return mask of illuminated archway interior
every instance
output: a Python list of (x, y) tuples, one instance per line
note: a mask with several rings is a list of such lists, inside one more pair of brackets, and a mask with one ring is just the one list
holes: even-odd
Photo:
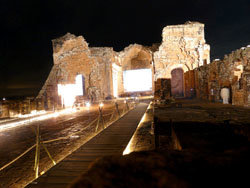
[(124, 85), (124, 91), (127, 92), (145, 91), (151, 91), (152, 89), (152, 73), (151, 69), (137, 69), (135, 70), (131, 70), (123, 71)]

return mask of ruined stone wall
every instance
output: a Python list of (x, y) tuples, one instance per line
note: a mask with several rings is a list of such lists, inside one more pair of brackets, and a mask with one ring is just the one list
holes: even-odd
[(162, 78), (163, 79), (157, 79), (157, 81), (155, 81), (154, 99), (155, 100), (166, 100), (171, 98), (171, 81), (170, 79), (166, 79)]
[(203, 66), (199, 68), (198, 67), (196, 71), (195, 69), (196, 75), (196, 86), (195, 90), (196, 88), (197, 97), (201, 99), (207, 100), (208, 98), (209, 89), (208, 88), (208, 75), (209, 69), (208, 65), (204, 65), (206, 66)]
[(187, 98), (191, 98), (195, 97), (195, 92), (196, 94), (195, 87), (195, 74), (194, 70), (189, 70), (191, 71), (186, 71), (188, 72), (184, 73), (184, 77), (185, 83), (184, 81), (185, 89), (185, 97)]
[(56, 42), (61, 39), (60, 38), (55, 40), (53, 40), (53, 49), (55, 49), (54, 54), (53, 52), (54, 61), (54, 65), (58, 65), (57, 78), (57, 83), (62, 84), (71, 84), (75, 83), (75, 78), (77, 74), (81, 74), (85, 77), (86, 81), (86, 88), (88, 88), (91, 84), (91, 75), (97, 74), (93, 68), (94, 67), (98, 67), (98, 65), (96, 61), (91, 57), (91, 53), (88, 47), (88, 45), (82, 36), (76, 37), (72, 35), (71, 34), (72, 37), (65, 41), (64, 42), (63, 44), (58, 47), (58, 43)]
[[(186, 72), (200, 66), (210, 63), (209, 54), (210, 46), (205, 44), (204, 33), (204, 24), (196, 22), (189, 22), (182, 25), (168, 26), (163, 29), (162, 37), (163, 37), (161, 45), (156, 44), (151, 47), (146, 47), (141, 45), (135, 44), (129, 46), (119, 53), (115, 52), (112, 48), (100, 47), (89, 48), (88, 44), (82, 36), (76, 36), (69, 33), (57, 39), (52, 40), (53, 46), (53, 54), (54, 64), (50, 73), (46, 81), (37, 98), (42, 99), (44, 106), (51, 108), (60, 105), (61, 100), (58, 94), (58, 84), (74, 84), (76, 75), (80, 74), (84, 76), (85, 80), (85, 98), (89, 98), (94, 96), (94, 100), (102, 100), (113, 95), (116, 87), (119, 96), (124, 93), (123, 80), (123, 71), (139, 69), (151, 69), (153, 78), (152, 83), (154, 89), (154, 82), (159, 78), (171, 78), (171, 71), (176, 68), (181, 68)], [(195, 87), (195, 77), (193, 82), (185, 83), (184, 88), (185, 95), (191, 96), (188, 91)], [(183, 75), (186, 80), (192, 80), (190, 78), (197, 74), (200, 77), (205, 77), (203, 74), (195, 73)], [(116, 84), (114, 87), (114, 76), (116, 76)], [(202, 94), (198, 88), (197, 92)], [(198, 84), (202, 85), (201, 80)]]
[(22, 115), (28, 114), (32, 112), (33, 111), (40, 110), (37, 108), (37, 104), (33, 97), (27, 97), (24, 99), (9, 99), (4, 101), (0, 101), (0, 118), (16, 117), (20, 117)]
[(188, 22), (182, 25), (178, 25), (168, 26), (163, 29), (162, 38), (162, 43), (159, 48), (159, 50), (154, 53), (155, 73), (155, 81), (159, 78), (171, 78), (171, 71), (176, 68), (181, 68), (185, 71), (191, 70), (204, 64), (210, 64), (210, 46), (205, 43), (204, 32), (204, 24), (196, 22)]
[(111, 79), (112, 81), (111, 72), (111, 66), (112, 62), (115, 62), (115, 53), (112, 48), (89, 48), (87, 43), (82, 36), (75, 37), (77, 36), (67, 33), (66, 35), (57, 39), (52, 40), (54, 53), (53, 52), (54, 64), (48, 78), (38, 96), (38, 98), (45, 98), (46, 103), (55, 103), (60, 105), (60, 97), (58, 96), (57, 87), (58, 84), (74, 84), (75, 82), (76, 75), (80, 74), (83, 75), (85, 82), (84, 97), (89, 99), (93, 97), (93, 100), (100, 100), (104, 99), (112, 94), (111, 87), (112, 89)]
[(90, 48), (91, 54), (91, 56), (95, 58), (95, 59), (98, 63), (98, 68), (99, 72), (96, 78), (93, 78), (92, 76), (91, 82), (91, 86), (97, 87), (100, 88), (100, 91), (103, 99), (112, 97), (113, 95), (112, 68), (112, 64), (117, 64), (115, 65), (119, 66), (119, 63), (116, 57), (117, 57), (117, 54), (114, 50), (113, 52), (113, 48), (101, 47), (92, 47), (94, 48)]
[(93, 66), (97, 67), (97, 63), (91, 58), (91, 54), (87, 43), (82, 36), (77, 37), (69, 33), (66, 34), (66, 35), (57, 39), (52, 40), (53, 48), (53, 54), (54, 64), (51, 71), (49, 76), (44, 85), (37, 98), (44, 98), (45, 101), (52, 101), (56, 103), (56, 104), (60, 104), (60, 99), (58, 95), (57, 86), (59, 84), (75, 84), (75, 78), (77, 74), (82, 74), (85, 78), (85, 87), (87, 92), (91, 84), (90, 77), (91, 73), (93, 75), (97, 73), (93, 73), (92, 68)]
[[(223, 78), (227, 78), (226, 81), (221, 84), (222, 86), (226, 86), (230, 88), (232, 92), (232, 104), (250, 106), (250, 46), (246, 47), (248, 48), (242, 48), (233, 52), (230, 54), (225, 56), (223, 60), (224, 68), (225, 66), (228, 70), (229, 71), (221, 72), (221, 79)], [(229, 86), (228, 84), (229, 81)]]
[(212, 61), (214, 62), (209, 65), (209, 70), (207, 77), (208, 75), (208, 89), (209, 93), (207, 93), (207, 96), (210, 101), (219, 101), (220, 99), (220, 91), (221, 87), (219, 82), (222, 82), (219, 79), (219, 75), (221, 75), (220, 66), (217, 66), (221, 63), (218, 61)]
[[(185, 84), (194, 81), (195, 83), (196, 97), (203, 99), (208, 99), (211, 101), (220, 101), (221, 97), (220, 96), (220, 92), (223, 87), (226, 87), (230, 89), (230, 93), (231, 97), (230, 102), (235, 105), (250, 106), (250, 47), (246, 47), (232, 52), (231, 54), (225, 56), (223, 60), (214, 60), (211, 64), (203, 66), (194, 70), (194, 78), (189, 77), (185, 76)], [(190, 72), (184, 73), (189, 75)]]
[(9, 109), (9, 105), (5, 103), (1, 102), (0, 103), (0, 118), (5, 118), (10, 117)]

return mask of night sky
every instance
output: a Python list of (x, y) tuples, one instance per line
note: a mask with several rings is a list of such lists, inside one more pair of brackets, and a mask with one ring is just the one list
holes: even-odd
[(130, 44), (136, 43), (144, 45), (148, 45), (161, 42), (161, 33), (164, 26), (171, 25), (182, 24), (187, 21), (198, 21), (205, 24), (205, 34), (206, 42), (211, 45), (211, 60), (217, 58), (223, 58), (224, 55), (243, 46), (250, 44), (250, 0), (239, 0), (235, 1), (225, 0), (170, 0), (99, 0), (31, 0), (27, 1), (19, 0), (0, 0), (0, 32), (1, 36), (0, 43), (0, 97), (28, 95), (36, 95), (46, 79), (53, 64), (51, 40), (61, 36), (68, 32), (78, 35), (82, 35), (91, 46), (101, 46), (114, 47), (114, 50), (119, 51)]

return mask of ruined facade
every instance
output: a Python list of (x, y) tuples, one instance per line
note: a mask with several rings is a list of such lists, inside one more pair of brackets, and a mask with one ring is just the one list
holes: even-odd
[(168, 26), (163, 29), (162, 38), (162, 42), (159, 48), (159, 50), (154, 53), (155, 77), (156, 81), (159, 78), (165, 78), (169, 79), (172, 78), (171, 82), (172, 88), (172, 94), (175, 96), (186, 96), (183, 78), (183, 73), (201, 66), (210, 63), (210, 46), (205, 43), (204, 30), (204, 24), (196, 22), (188, 22), (182, 25), (178, 25)]
[[(76, 76), (79, 75), (81, 76), (82, 91), (83, 98), (87, 98), (93, 100), (105, 99), (106, 97), (111, 96), (113, 92), (112, 73), (112, 64), (116, 64), (118, 67), (120, 66), (116, 58), (116, 52), (114, 52), (112, 48), (89, 48), (88, 44), (82, 36), (77, 37), (69, 33), (66, 34), (66, 35), (58, 39), (52, 40), (53, 46), (53, 56), (54, 64), (48, 78), (45, 83), (37, 98), (42, 98), (47, 102), (48, 109), (55, 104), (61, 106), (64, 102), (62, 100), (62, 96), (60, 96), (60, 91), (59, 87), (74, 85), (76, 82)], [(68, 92), (73, 89), (70, 87)]]
[[(179, 87), (172, 87), (173, 92), (176, 92), (176, 95), (185, 95), (183, 81), (183, 73), (205, 64), (210, 64), (209, 53), (209, 45), (205, 44), (204, 33), (204, 24), (193, 22), (189, 22), (182, 25), (168, 26), (163, 29), (162, 39), (162, 43), (158, 49), (154, 46), (148, 47), (136, 44), (129, 46), (120, 52), (116, 52), (111, 48), (90, 48), (85, 40), (82, 36), (77, 37), (69, 33), (62, 37), (52, 40), (53, 46), (53, 53), (54, 65), (50, 74), (45, 84), (37, 97), (42, 98), (47, 102), (49, 107), (52, 103), (60, 104), (64, 103), (59, 87), (66, 88), (66, 85), (73, 84), (71, 87), (73, 88), (76, 82), (76, 76), (81, 74), (83, 87), (83, 96), (88, 99), (95, 100), (101, 100), (114, 97), (123, 96), (129, 92), (125, 86), (125, 81), (124, 72), (132, 70), (140, 70), (144, 69), (150, 72), (150, 80), (146, 81), (152, 83), (147, 92), (153, 92), (154, 82), (159, 78), (171, 78), (171, 74), (177, 75), (181, 79), (172, 79), (171, 84)], [(182, 70), (173, 70), (178, 68)]]
[(154, 53), (154, 57), (155, 69), (156, 70), (155, 75), (156, 79), (159, 78), (171, 78), (171, 71), (176, 68), (181, 68), (185, 71), (191, 70), (204, 64), (210, 64), (210, 46), (205, 43), (204, 32), (204, 24), (196, 22), (188, 22), (183, 25), (168, 26), (163, 29), (162, 38), (162, 42), (159, 48), (159, 50)]
[[(248, 64), (248, 58), (246, 50), (241, 52), (234, 52), (234, 55), (226, 56), (223, 61), (214, 62), (210, 64), (210, 46), (205, 42), (204, 31), (204, 24), (196, 22), (188, 22), (181, 25), (166, 26), (163, 30), (161, 44), (148, 47), (136, 44), (130, 45), (120, 52), (115, 52), (112, 48), (104, 47), (89, 47), (88, 44), (82, 36), (76, 36), (69, 33), (62, 37), (52, 40), (53, 46), (53, 54), (54, 64), (49, 76), (44, 85), (37, 98), (44, 99), (47, 106), (57, 105), (61, 106), (64, 102), (60, 89), (72, 84), (73, 89), (77, 83), (77, 78), (81, 77), (82, 98), (95, 101), (114, 97), (125, 96), (129, 92), (125, 86), (125, 77), (124, 72), (134, 70), (140, 70), (144, 69), (151, 72), (152, 80), (152, 86), (147, 92), (154, 92), (154, 83), (162, 83), (157, 79), (171, 79), (171, 91), (171, 95), (175, 97), (196, 97), (206, 99), (214, 98), (219, 101), (219, 92), (222, 87), (230, 87), (235, 91), (233, 96), (233, 104), (245, 105), (246, 97), (246, 89), (248, 82), (248, 74), (246, 73)], [(208, 95), (213, 88), (213, 96)], [(239, 102), (244, 94), (244, 101)], [(169, 82), (167, 89), (170, 87)]]
[[(82, 79), (81, 82), (83, 91), (82, 96), (83, 99), (95, 101), (122, 96), (126, 93), (124, 86), (123, 71), (142, 69), (150, 69), (153, 75), (152, 56), (150, 48), (138, 44), (130, 45), (121, 52), (115, 52), (112, 48), (104, 47), (88, 47), (88, 44), (82, 36), (77, 36), (67, 33), (65, 36), (52, 40), (53, 46), (53, 56), (54, 64), (48, 78), (45, 83), (38, 96), (37, 99), (43, 99), (45, 102), (45, 106), (49, 109), (62, 106), (65, 102), (61, 93), (59, 91), (69, 86), (69, 91), (73, 89), (74, 84), (76, 84), (76, 76), (80, 75)], [(70, 95), (70, 93), (66, 93), (65, 95)], [(151, 81), (153, 84), (153, 76)]]
[(69, 98), (74, 99), (67, 104), (71, 105), (77, 99), (96, 101), (132, 95), (134, 94), (125, 87), (126, 78), (124, 73), (127, 71), (136, 71), (147, 70), (150, 74), (141, 76), (136, 74), (132, 79), (132, 83), (140, 79), (148, 83), (149, 87), (138, 94), (155, 94), (155, 99), (168, 99), (171, 97), (182, 97), (203, 99), (217, 102), (221, 102), (220, 91), (225, 87), (230, 89), (230, 101), (233, 105), (250, 106), (250, 46), (239, 49), (225, 56), (223, 60), (215, 60), (210, 64), (210, 46), (205, 42), (204, 31), (204, 24), (196, 22), (188, 22), (181, 25), (166, 26), (163, 30), (162, 35), (162, 44), (154, 44), (149, 47), (133, 43), (120, 52), (115, 52), (111, 47), (89, 47), (85, 39), (81, 36), (76, 36), (69, 33), (59, 38), (52, 40), (54, 64), (47, 79), (35, 100), (11, 101), (0, 101), (0, 117), (5, 117), (16, 116), (19, 114), (27, 114), (34, 110), (50, 110), (63, 108)]

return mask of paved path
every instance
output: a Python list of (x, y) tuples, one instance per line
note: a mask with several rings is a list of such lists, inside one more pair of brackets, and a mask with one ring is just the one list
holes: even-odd
[(79, 175), (87, 170), (90, 163), (96, 159), (103, 156), (117, 154), (121, 154), (126, 147), (134, 132), (142, 117), (145, 112), (148, 105), (147, 103), (140, 103), (137, 107), (124, 116), (92, 139), (55, 166), (48, 171), (42, 176), (27, 186), (29, 188), (45, 187), (48, 188), (61, 188), (65, 187), (75, 179)]

